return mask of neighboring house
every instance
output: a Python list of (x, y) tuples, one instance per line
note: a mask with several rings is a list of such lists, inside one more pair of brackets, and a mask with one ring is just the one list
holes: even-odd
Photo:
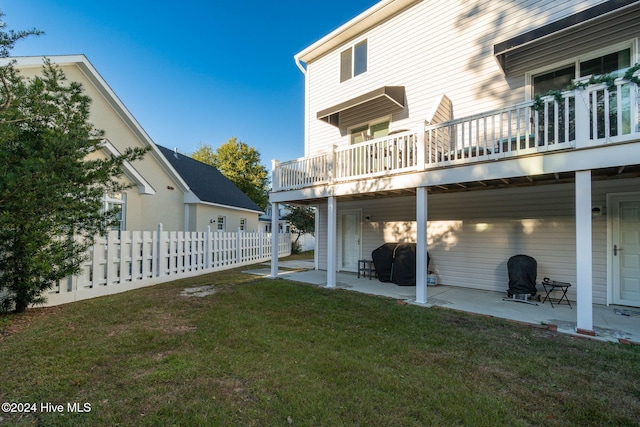
[[(299, 238), (297, 232), (292, 232), (291, 237), (292, 243), (297, 240), (301, 251), (309, 251), (315, 249), (315, 236), (309, 233), (302, 234)], [(266, 211), (263, 215), (260, 216), (260, 230), (264, 232), (270, 233), (273, 225), (273, 206), (269, 202)], [(278, 206), (278, 228), (280, 233), (291, 233), (291, 226), (287, 221), (283, 219), (289, 212), (288, 206), (280, 204)]]
[(209, 225), (212, 231), (246, 231), (255, 232), (260, 230), (259, 217), (263, 212), (258, 205), (254, 202), (233, 183), (214, 167), (164, 147), (158, 146), (160, 151), (189, 187), (190, 193), (185, 198), (185, 206), (189, 230), (205, 230)]
[[(272, 229), (273, 219), (273, 207), (271, 203), (268, 203), (266, 210), (259, 218), (260, 222), (260, 230), (267, 233), (270, 233)], [(277, 218), (278, 228), (279, 232), (286, 233), (290, 231), (290, 226), (287, 221), (283, 219), (288, 212), (287, 207), (281, 204), (277, 206), (278, 211), (277, 214)]]
[[(122, 178), (132, 187), (119, 194), (105, 195), (104, 209), (118, 209), (121, 213), (120, 230), (156, 231), (160, 223), (165, 231), (204, 231), (207, 225), (214, 225), (211, 221), (216, 221), (213, 230), (219, 229), (220, 221), (224, 222), (223, 229), (234, 231), (241, 227), (244, 218), (246, 230), (255, 231), (258, 227), (258, 217), (261, 211), (256, 205), (243, 200), (238, 204), (233, 204), (242, 197), (225, 198), (222, 203), (212, 199), (211, 190), (206, 186), (224, 183), (224, 188), (229, 189), (228, 181), (207, 168), (200, 181), (185, 171), (174, 166), (156, 145), (84, 55), (47, 56), (53, 64), (61, 68), (69, 80), (81, 83), (87, 95), (92, 99), (90, 121), (97, 128), (105, 131), (103, 155), (119, 154), (129, 147), (152, 147), (143, 159), (124, 166)], [(42, 74), (44, 56), (11, 58), (23, 77), (31, 77)], [(215, 180), (208, 182), (204, 180), (210, 180), (215, 174)]]
[[(496, 291), (507, 291), (507, 259), (522, 252), (538, 260), (538, 276), (573, 283), (568, 296), (577, 302), (577, 331), (589, 334), (593, 332), (592, 303), (640, 306), (640, 99), (637, 85), (619, 78), (613, 87), (595, 83), (534, 104), (534, 95), (566, 88), (572, 80), (624, 70), (639, 62), (640, 1), (563, 1), (461, 0), (443, 1), (383, 0), (296, 55), (294, 59), (305, 76), (305, 158), (274, 163), (271, 203), (316, 205), (320, 216), (316, 234), (319, 269), (327, 269), (327, 287), (336, 286), (336, 271), (356, 271), (358, 259), (370, 258), (372, 250), (386, 242), (417, 242), (417, 273), (416, 302), (427, 303), (427, 250), (440, 284)], [(272, 276), (278, 264), (272, 261)]]

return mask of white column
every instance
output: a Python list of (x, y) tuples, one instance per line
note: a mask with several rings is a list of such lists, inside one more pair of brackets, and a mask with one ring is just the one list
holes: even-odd
[(416, 227), (417, 231), (416, 242), (416, 303), (426, 304), (427, 300), (427, 221), (427, 210), (428, 206), (427, 195), (427, 187), (418, 187), (416, 190)]
[(337, 209), (335, 196), (328, 197), (327, 218), (327, 283), (327, 287), (332, 288), (336, 286), (337, 254)]
[(272, 206), (271, 231), (272, 232), (271, 249), (271, 269), (270, 278), (278, 278), (278, 259), (279, 247), (278, 243), (279, 235), (279, 204), (273, 201)]
[(320, 228), (320, 216), (319, 214), (320, 210), (319, 206), (315, 206), (314, 225), (314, 230), (316, 230), (314, 237), (314, 271), (319, 269), (319, 260), (318, 239), (318, 234), (317, 232)]
[(592, 213), (591, 190), (591, 170), (575, 172), (575, 195), (576, 201), (575, 205), (576, 229), (576, 269), (577, 271), (576, 282), (577, 302), (576, 306), (577, 316), (577, 331), (588, 334), (593, 334), (592, 291)]

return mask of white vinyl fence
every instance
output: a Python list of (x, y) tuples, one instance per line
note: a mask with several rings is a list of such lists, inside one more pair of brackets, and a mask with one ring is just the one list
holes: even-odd
[[(47, 300), (45, 305), (50, 306), (117, 293), (174, 280), (271, 260), (272, 254), (272, 233), (254, 232), (213, 232), (209, 229), (204, 232), (169, 232), (163, 230), (160, 224), (157, 231), (111, 231), (105, 236), (98, 237), (90, 250), (89, 256), (80, 273), (61, 282), (46, 294)], [(291, 255), (291, 234), (279, 234), (278, 239), (278, 257)]]

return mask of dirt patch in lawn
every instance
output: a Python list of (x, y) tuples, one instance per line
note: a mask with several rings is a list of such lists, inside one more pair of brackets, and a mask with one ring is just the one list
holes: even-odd
[(214, 285), (206, 285), (204, 286), (192, 287), (183, 289), (179, 295), (186, 298), (195, 297), (202, 297), (214, 294), (218, 291)]

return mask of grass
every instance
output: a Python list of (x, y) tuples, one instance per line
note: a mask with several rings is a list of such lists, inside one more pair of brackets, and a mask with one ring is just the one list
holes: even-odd
[[(38, 403), (37, 413), (0, 413), (0, 425), (91, 425), (95, 426), (216, 425), (298, 425), (303, 426), (382, 425), (407, 426), (440, 425), (508, 426), (637, 425), (640, 421), (640, 347), (600, 342), (563, 335), (500, 320), (441, 309), (425, 309), (384, 298), (278, 280), (262, 279), (233, 270), (52, 308), (36, 309), (0, 321), (5, 333), (0, 338), (0, 402)], [(216, 293), (203, 297), (184, 297), (179, 294), (186, 287), (213, 285)], [(40, 411), (41, 402), (65, 405), (63, 414)], [(90, 404), (90, 412), (70, 413), (65, 406), (73, 402)]]

